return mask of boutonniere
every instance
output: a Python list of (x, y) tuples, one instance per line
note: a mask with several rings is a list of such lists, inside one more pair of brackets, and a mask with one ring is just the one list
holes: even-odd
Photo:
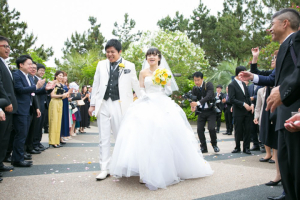
[(122, 63), (120, 63), (119, 66), (119, 72), (126, 67), (125, 66), (123, 63)]
[(36, 93), (31, 93), (31, 97), (32, 95), (34, 98), (35, 94)]

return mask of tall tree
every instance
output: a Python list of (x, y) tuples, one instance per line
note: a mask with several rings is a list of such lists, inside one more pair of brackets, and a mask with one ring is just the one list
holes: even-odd
[[(19, 20), (20, 16), (20, 12), (19, 12), (14, 9), (10, 10), (8, 5), (7, 0), (0, 0), (0, 35), (7, 37), (10, 41), (11, 51), (10, 57), (14, 60), (22, 54), (26, 54), (26, 53), (35, 43), (37, 39), (33, 33), (28, 34), (26, 33), (27, 27), (27, 23)], [(53, 55), (52, 47), (47, 49), (44, 48), (44, 44), (39, 47), (34, 47), (34, 49), (38, 54), (38, 56), (46, 60)]]
[(173, 32), (179, 30), (177, 31), (186, 32), (188, 31), (189, 22), (189, 19), (185, 19), (183, 15), (178, 13), (180, 12), (178, 11), (177, 11), (174, 18), (173, 19), (168, 15), (167, 17), (163, 18), (157, 22), (157, 25), (163, 30), (168, 30)]
[(62, 50), (64, 54), (64, 57), (72, 53), (76, 52), (80, 54), (83, 54), (91, 50), (95, 50), (99, 52), (99, 55), (103, 55), (102, 51), (104, 47), (103, 46), (105, 39), (101, 32), (100, 31), (101, 24), (96, 24), (97, 22), (97, 18), (93, 17), (90, 16), (88, 20), (90, 22), (91, 26), (87, 31), (82, 34), (75, 32), (75, 33), (71, 35), (70, 40), (68, 37), (64, 45), (66, 46)]
[(116, 23), (115, 21), (114, 26), (115, 27), (112, 32), (113, 35), (117, 37), (120, 41), (122, 45), (122, 50), (123, 52), (126, 51), (131, 43), (139, 40), (142, 34), (141, 30), (136, 33), (132, 33), (132, 28), (133, 30), (136, 24), (135, 20), (131, 19), (129, 19), (129, 17), (128, 13), (125, 13), (124, 18), (124, 22), (122, 25), (118, 25), (117, 21)]

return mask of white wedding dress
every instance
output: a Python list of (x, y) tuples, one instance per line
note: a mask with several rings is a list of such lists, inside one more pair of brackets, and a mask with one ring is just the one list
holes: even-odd
[(151, 77), (146, 77), (144, 82), (146, 93), (146, 97), (136, 100), (129, 108), (122, 121), (118, 134), (109, 168), (110, 174), (116, 177), (121, 177), (140, 176), (140, 178), (150, 190), (155, 190), (159, 188), (167, 188), (165, 187), (179, 182), (182, 180), (208, 176), (214, 174), (208, 162), (204, 160), (193, 131), (187, 119), (183, 110), (170, 98), (165, 93), (165, 89), (160, 86), (153, 85)]

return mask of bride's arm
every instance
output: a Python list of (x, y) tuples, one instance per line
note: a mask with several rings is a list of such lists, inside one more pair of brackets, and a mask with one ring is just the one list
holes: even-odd
[(146, 95), (144, 82), (145, 76), (144, 75), (144, 71), (142, 71), (144, 70), (140, 71), (139, 75), (139, 79), (140, 87), (141, 97), (144, 97)]
[(165, 87), (165, 93), (168, 97), (169, 96), (172, 94), (171, 84), (171, 81), (169, 81)]

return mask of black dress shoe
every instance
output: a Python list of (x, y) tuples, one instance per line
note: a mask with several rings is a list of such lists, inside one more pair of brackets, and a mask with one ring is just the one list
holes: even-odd
[(251, 151), (248, 149), (242, 151), (244, 152), (242, 153), (251, 154)]
[(6, 166), (2, 165), (4, 166), (0, 167), (0, 172), (13, 170), (15, 168), (12, 166)]
[(3, 175), (3, 173), (0, 173), (0, 177), (4, 176)]
[(32, 160), (32, 157), (30, 156), (24, 155), (24, 159), (27, 160)]
[(260, 162), (268, 162), (272, 157), (271, 155), (271, 157), (266, 159), (262, 158), (259, 159)]
[(7, 157), (6, 156), (3, 162), (11, 163), (11, 156)]
[(271, 158), (268, 162), (272, 164), (276, 163), (274, 162), (276, 161), (272, 159)]
[(235, 149), (230, 153), (240, 153), (242, 151), (239, 149)]
[(29, 153), (27, 152), (26, 152), (24, 152), (24, 155), (31, 157), (33, 156)]
[(260, 151), (260, 147), (258, 146), (254, 146), (249, 150), (252, 151)]
[(219, 146), (213, 146), (214, 152), (216, 152), (216, 153), (220, 151), (221, 150), (217, 147)]
[(274, 197), (267, 197), (268, 199), (275, 200), (284, 200), (285, 199), (285, 195), (281, 194), (280, 196)]
[(232, 135), (232, 132), (228, 132), (227, 135)]
[(27, 153), (34, 154), (40, 154), (41, 152), (42, 151), (38, 151), (32, 150)]
[(204, 153), (208, 153), (208, 152), (207, 148), (201, 148), (201, 152)]
[(12, 165), (16, 167), (31, 167), (32, 163), (24, 161), (20, 161), (18, 162), (12, 161)]
[(276, 182), (271, 181), (265, 184), (267, 186), (276, 186), (277, 185), (282, 181), (280, 180)]
[(45, 150), (49, 148), (48, 146), (46, 147), (41, 144), (38, 146), (40, 149), (44, 149)]
[(224, 132), (223, 135), (228, 135), (228, 132)]

